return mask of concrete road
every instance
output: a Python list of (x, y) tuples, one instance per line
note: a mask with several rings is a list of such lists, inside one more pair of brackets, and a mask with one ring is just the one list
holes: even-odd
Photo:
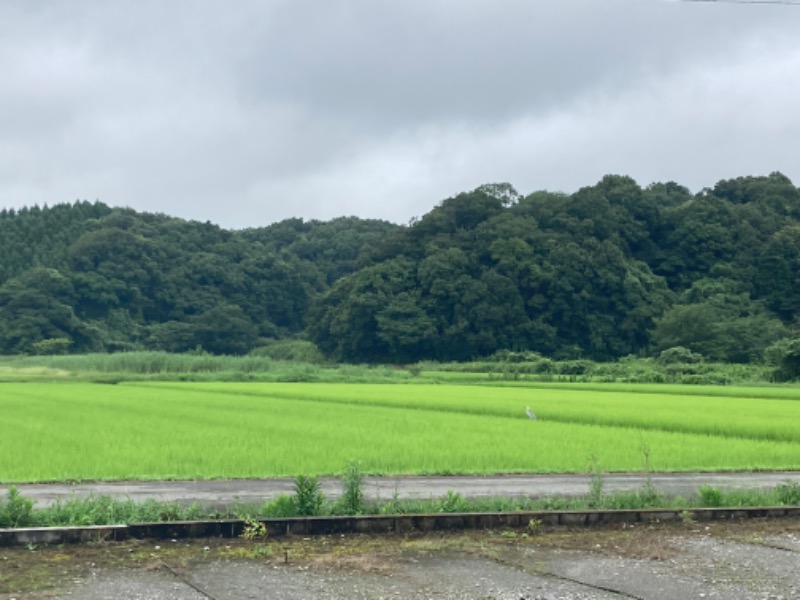
[[(16, 486), (22, 494), (36, 501), (36, 507), (44, 507), (56, 500), (94, 495), (105, 495), (138, 501), (153, 499), (191, 504), (195, 502), (220, 508), (236, 503), (259, 503), (269, 500), (282, 493), (291, 494), (294, 488), (293, 479), (251, 480), (159, 481), (66, 484), (21, 484)], [(451, 490), (471, 498), (497, 496), (516, 497), (577, 496), (587, 494), (589, 487), (589, 477), (585, 475), (499, 475), (495, 476), (424, 476), (366, 477), (364, 483), (364, 492), (368, 499), (415, 498), (439, 498)], [(650, 480), (663, 494), (687, 496), (696, 493), (699, 488), (705, 485), (728, 489), (768, 489), (788, 480), (800, 484), (800, 472), (651, 474)], [(607, 474), (603, 476), (604, 492), (632, 490), (640, 488), (647, 482), (647, 476), (640, 474)], [(335, 499), (341, 494), (341, 482), (335, 478), (320, 478), (322, 489), (328, 498)], [(8, 485), (1, 485), (0, 492), (4, 497)]]
[(649, 524), (572, 530), (560, 528), (534, 534), (513, 530), (425, 535), (343, 535), (259, 541), (236, 539), (173, 540), (169, 541), (137, 540), (115, 543), (0, 549), (0, 600), (44, 598), (191, 600), (258, 598), (302, 599), (449, 599), (488, 598), (499, 600), (665, 600), (706, 598), (743, 600), (800, 599), (800, 581), (796, 575), (800, 550), (800, 523), (796, 520), (768, 520)]

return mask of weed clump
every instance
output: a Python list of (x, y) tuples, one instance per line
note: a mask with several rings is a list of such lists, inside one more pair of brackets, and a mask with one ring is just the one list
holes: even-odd
[(270, 501), (264, 504), (261, 513), (268, 518), (288, 518), (297, 516), (297, 505), (294, 498), (287, 494), (281, 494)]
[(322, 514), (322, 509), (325, 503), (325, 497), (322, 491), (318, 478), (315, 476), (308, 476), (300, 475), (295, 478), (295, 493), (294, 500), (297, 516), (317, 516)]
[(724, 502), (724, 497), (722, 492), (719, 488), (710, 486), (703, 486), (699, 488), (700, 500), (700, 505), (703, 507), (722, 507)]
[(792, 506), (796, 506), (800, 505), (800, 483), (789, 481), (784, 482), (786, 483), (779, 484), (776, 488), (776, 494), (780, 503), (784, 505)]
[(601, 506), (603, 497), (603, 491), (604, 483), (602, 470), (596, 455), (591, 455), (589, 463), (590, 474), (589, 487), (589, 493), (587, 497), (587, 503), (590, 508), (597, 508)]
[(338, 504), (344, 514), (353, 515), (364, 514), (365, 505), (363, 487), (363, 475), (361, 471), (359, 463), (355, 461), (351, 461), (346, 467), (342, 476), (343, 494)]
[(30, 526), (33, 522), (33, 500), (23, 497), (15, 486), (10, 486), (7, 492), (7, 497), (5, 502), (0, 501), (0, 528), (14, 528)]
[(437, 511), (443, 513), (467, 512), (469, 509), (469, 504), (460, 493), (448, 489), (446, 496), (439, 501), (438, 504)]
[(267, 539), (268, 531), (266, 526), (263, 522), (251, 517), (246, 517), (244, 520), (244, 526), (241, 538), (250, 541), (254, 541)]

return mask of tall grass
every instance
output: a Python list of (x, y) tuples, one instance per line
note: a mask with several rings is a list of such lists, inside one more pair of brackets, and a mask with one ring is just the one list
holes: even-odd
[(355, 378), (359, 381), (412, 380), (420, 379), (432, 381), (509, 383), (519, 382), (549, 385), (580, 382), (587, 383), (661, 384), (674, 383), (701, 385), (728, 385), (771, 381), (772, 368), (762, 365), (741, 365), (709, 363), (663, 365), (653, 359), (628, 357), (612, 363), (596, 363), (586, 360), (555, 361), (544, 358), (530, 362), (479, 361), (463, 363), (445, 363), (421, 362), (406, 369), (357, 365), (325, 365), (323, 359), (308, 342), (285, 340), (258, 349), (248, 356), (216, 356), (204, 354), (176, 354), (142, 351), (111, 354), (0, 357), (0, 380), (72, 378), (126, 380), (153, 379), (157, 380), (286, 381), (344, 381)]
[(411, 381), (414, 375), (406, 371), (385, 366), (345, 365), (324, 366), (317, 364), (277, 360), (265, 355), (235, 356), (219, 356), (204, 354), (179, 354), (143, 351), (109, 354), (85, 354), (81, 355), (0, 357), (0, 381), (39, 381), (72, 379), (116, 383), (122, 381), (272, 381), (295, 382), (330, 381)]
[(104, 354), (85, 354), (79, 355), (8, 357), (2, 362), (8, 366), (22, 367), (35, 366), (70, 372), (125, 373), (145, 375), (168, 373), (201, 373), (240, 372), (244, 373), (267, 372), (273, 368), (273, 360), (267, 356), (217, 356), (205, 354), (178, 354), (150, 351)]
[(94, 496), (86, 498), (71, 498), (41, 509), (35, 508), (33, 501), (10, 488), (5, 499), (0, 496), (0, 527), (15, 527), (84, 526), (201, 519), (242, 518), (255, 524), (254, 518), (285, 518), (305, 515), (402, 514), (420, 514), (442, 512), (502, 512), (566, 510), (663, 508), (796, 506), (800, 505), (800, 485), (788, 482), (767, 490), (727, 490), (703, 486), (697, 495), (686, 497), (652, 493), (645, 489), (572, 497), (507, 497), (465, 498), (452, 490), (442, 498), (373, 500), (360, 502), (354, 510), (342, 499), (332, 503), (312, 484), (308, 490), (302, 487), (310, 478), (296, 477), (294, 496), (282, 495), (259, 506), (235, 504), (221, 510), (196, 504), (185, 506), (177, 503), (148, 500), (141, 502), (104, 496)]

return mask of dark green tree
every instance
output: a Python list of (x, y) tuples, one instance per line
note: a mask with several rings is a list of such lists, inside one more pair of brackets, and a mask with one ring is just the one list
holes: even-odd
[(57, 270), (44, 268), (36, 268), (8, 281), (0, 287), (0, 352), (9, 354), (26, 353), (35, 353), (37, 349), (36, 344), (47, 340), (64, 339), (77, 351), (84, 351), (96, 348), (96, 342), (91, 329), (77, 317), (71, 305), (74, 299), (75, 293), (71, 281)]
[(652, 337), (654, 350), (659, 351), (678, 346), (682, 346), (711, 360), (729, 362), (747, 362), (758, 360), (769, 345), (786, 335), (786, 330), (780, 320), (773, 316), (758, 302), (752, 301), (747, 293), (737, 293), (736, 281), (701, 279), (683, 295), (680, 303), (673, 306), (657, 321)]
[(758, 265), (756, 287), (758, 294), (765, 299), (767, 306), (783, 319), (789, 321), (795, 318), (800, 312), (800, 225), (792, 225), (784, 228), (771, 237), (762, 250), (758, 259)]

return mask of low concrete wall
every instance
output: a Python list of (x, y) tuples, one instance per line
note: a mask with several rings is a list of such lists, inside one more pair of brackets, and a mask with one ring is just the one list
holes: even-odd
[(2, 529), (0, 529), (0, 547), (34, 544), (64, 544), (103, 541), (109, 540), (113, 541), (125, 539), (130, 536), (127, 535), (128, 526), (124, 525), (106, 526), (70, 527)]
[[(655, 509), (639, 510), (560, 511), (513, 513), (448, 513), (382, 516), (315, 517), (258, 520), (266, 525), (269, 539), (295, 535), (304, 536), (363, 533), (374, 534), (397, 534), (452, 530), (526, 529), (531, 521), (537, 521), (546, 526), (567, 526), (572, 527), (680, 521), (688, 517), (696, 521), (739, 520), (755, 518), (800, 518), (800, 507), (759, 507), (755, 508), (717, 508), (678, 510)], [(127, 539), (175, 539), (217, 537), (239, 537), (244, 530), (244, 520), (215, 520), (211, 521), (180, 521), (108, 526), (0, 529), (0, 547), (34, 544), (59, 544), (95, 541), (121, 541)]]

